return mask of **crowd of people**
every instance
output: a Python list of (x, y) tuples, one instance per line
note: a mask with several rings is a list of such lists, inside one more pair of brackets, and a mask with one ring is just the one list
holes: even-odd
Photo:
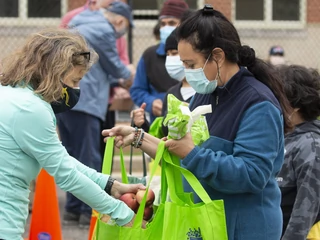
[[(129, 61), (125, 35), (134, 25), (132, 10), (125, 1), (100, 0), (88, 0), (85, 5), (68, 13), (62, 20), (60, 28), (41, 31), (31, 35), (20, 49), (1, 61), (0, 91), (0, 188), (2, 193), (0, 197), (0, 239), (21, 239), (28, 214), (29, 186), (42, 168), (55, 178), (57, 185), (68, 193), (63, 219), (65, 224), (77, 224), (81, 227), (89, 227), (92, 209), (111, 216), (119, 226), (131, 226), (134, 218), (134, 212), (118, 199), (122, 194), (146, 188), (141, 184), (124, 184), (107, 175), (101, 173), (103, 146), (101, 139), (113, 136), (117, 147), (132, 145), (139, 148), (151, 157), (155, 157), (158, 144), (164, 140), (169, 152), (181, 158), (181, 166), (192, 172), (200, 182), (212, 200), (224, 200), (228, 240), (242, 239), (291, 240), (319, 239), (320, 229), (320, 137), (320, 76), (317, 70), (286, 63), (282, 46), (273, 46), (270, 50), (269, 59), (263, 60), (257, 57), (253, 48), (242, 44), (237, 30), (225, 16), (208, 4), (198, 10), (190, 10), (185, 0), (165, 0), (159, 15), (159, 20), (153, 32), (159, 43), (145, 50), (135, 68)], [(147, 132), (157, 118), (167, 116), (167, 94), (173, 94), (181, 101), (189, 104), (190, 111), (201, 105), (212, 105), (212, 112), (205, 115), (210, 137), (198, 147), (189, 132), (179, 140), (165, 138), (170, 130), (161, 123), (159, 127), (162, 135), (154, 136)], [(108, 109), (114, 92), (129, 94), (137, 107), (131, 114), (134, 126), (119, 125), (115, 127), (114, 114)], [(194, 192), (188, 183), (184, 182), (185, 192)], [(194, 203), (202, 200), (194, 193)]]

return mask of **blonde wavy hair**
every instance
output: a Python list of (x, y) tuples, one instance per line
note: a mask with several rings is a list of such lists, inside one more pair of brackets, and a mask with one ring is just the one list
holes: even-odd
[(47, 29), (31, 35), (22, 48), (3, 59), (2, 72), (0, 76), (0, 83), (5, 86), (9, 85), (14, 87), (17, 86), (31, 86), (36, 94), (41, 95), (45, 101), (50, 103), (61, 99), (62, 86), (61, 82), (75, 66), (83, 66), (84, 72), (88, 71), (93, 62), (93, 58), (96, 57), (96, 53), (88, 47), (87, 43), (79, 33), (62, 29)]

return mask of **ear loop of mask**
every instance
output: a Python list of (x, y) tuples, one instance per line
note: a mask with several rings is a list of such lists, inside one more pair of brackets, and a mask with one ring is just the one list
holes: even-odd
[(211, 52), (206, 60), (205, 65), (204, 63), (203, 70), (204, 70), (208, 61), (211, 56)]
[[(203, 73), (204, 71), (204, 70), (208, 61), (210, 58), (212, 53), (210, 53), (207, 59), (206, 60), (206, 61), (202, 69), (203, 69)], [(216, 79), (218, 75), (218, 74), (217, 72), (216, 78), (213, 80), (217, 80)], [(210, 79), (209, 81), (211, 81)], [(205, 76), (205, 73), (204, 74)], [(206, 78), (207, 78), (207, 77), (206, 76)]]
[(67, 87), (63, 87), (62, 90), (62, 99), (63, 99), (65, 95), (65, 104), (69, 107), (71, 106), (68, 104), (69, 100), (69, 95), (67, 91)]
[(217, 72), (216, 79), (221, 83), (222, 87), (223, 88), (230, 94), (229, 90), (228, 90), (222, 81), (220, 74), (220, 68), (217, 61), (215, 61), (217, 66)]
[[(222, 82), (220, 75), (220, 69), (218, 65), (218, 62), (215, 60), (214, 60), (217, 66), (217, 72), (216, 76), (214, 80), (216, 80), (220, 81), (221, 84)], [(204, 65), (203, 69), (203, 71), (205, 67), (212, 54), (211, 52), (207, 59)], [(218, 80), (217, 78), (218, 76)]]

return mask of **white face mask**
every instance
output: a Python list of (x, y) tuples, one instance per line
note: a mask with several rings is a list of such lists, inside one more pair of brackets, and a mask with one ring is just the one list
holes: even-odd
[(208, 80), (204, 72), (204, 69), (207, 63), (210, 56), (209, 56), (205, 63), (203, 68), (193, 69), (185, 69), (185, 73), (186, 79), (187, 81), (196, 92), (202, 94), (209, 94), (213, 92), (216, 88), (218, 83), (217, 76), (218, 78), (218, 73), (217, 75), (215, 79), (216, 80), (210, 81)]
[(176, 80), (181, 81), (185, 78), (185, 74), (183, 64), (181, 60), (180, 61), (180, 56), (167, 56), (166, 59), (165, 66), (167, 71), (171, 78), (175, 79)]

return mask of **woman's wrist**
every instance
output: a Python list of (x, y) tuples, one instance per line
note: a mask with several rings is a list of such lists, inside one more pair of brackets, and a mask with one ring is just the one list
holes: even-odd
[(122, 184), (118, 181), (116, 179), (113, 183), (113, 184), (110, 191), (110, 195), (116, 198), (119, 198), (120, 196), (120, 190), (118, 190), (122, 187), (120, 185)]
[(133, 141), (131, 143), (132, 146), (136, 148), (140, 148), (140, 147), (142, 144), (144, 137), (145, 132), (144, 131), (142, 128), (137, 128), (137, 126), (134, 130)]
[(104, 189), (107, 194), (112, 195), (112, 189), (114, 185), (115, 179), (110, 176), (107, 182), (105, 189)]

